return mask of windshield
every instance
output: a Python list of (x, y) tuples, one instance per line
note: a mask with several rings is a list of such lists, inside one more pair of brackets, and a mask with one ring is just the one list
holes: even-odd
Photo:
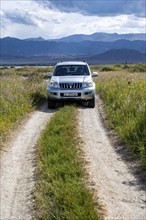
[(63, 65), (61, 66), (57, 66), (55, 70), (53, 75), (56, 76), (77, 76), (90, 75), (88, 68), (86, 65)]

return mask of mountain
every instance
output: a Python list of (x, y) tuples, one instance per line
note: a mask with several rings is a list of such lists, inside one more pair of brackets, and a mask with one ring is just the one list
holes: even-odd
[(124, 49), (116, 49), (114, 50), (110, 50), (101, 54), (96, 55), (88, 57), (87, 59), (90, 64), (109, 64), (117, 64), (134, 63), (146, 63), (146, 53), (142, 53), (134, 50)]
[(124, 49), (116, 49), (114, 50), (110, 50), (106, 52), (99, 54), (90, 56), (84, 55), (58, 55), (38, 56), (29, 56), (31, 57), (17, 56), (9, 55), (5, 54), (1, 56), (1, 64), (4, 65), (53, 65), (59, 61), (61, 60), (64, 61), (79, 60), (84, 60), (88, 62), (90, 64), (116, 64), (135, 63), (145, 63), (146, 61), (146, 54), (134, 50)]
[(4, 38), (0, 39), (0, 53), (2, 54), (6, 54), (18, 56), (42, 56), (59, 54), (62, 55), (78, 55), (82, 54), (87, 55), (92, 55), (102, 53), (112, 49), (123, 49), (123, 48), (132, 50), (136, 50), (143, 53), (145, 52), (145, 41), (140, 41), (138, 40), (134, 41), (124, 40), (120, 40), (112, 42), (104, 42), (92, 41), (70, 42), (66, 43), (68, 42), (44, 41), (33, 41), (19, 40), (21, 39), (6, 37), (8, 38)]
[[(60, 60), (86, 60), (90, 63), (103, 63), (126, 63), (124, 62), (133, 63), (141, 63), (146, 62), (145, 56), (146, 50), (146, 41), (136, 39), (144, 39), (144, 34), (128, 34), (124, 35), (114, 34), (99, 33), (95, 33), (90, 35), (73, 35), (65, 38), (54, 40), (45, 40), (41, 37), (35, 38), (31, 38), (22, 40), (15, 38), (8, 37), (4, 38), (0, 38), (0, 65), (9, 64), (38, 64), (48, 64), (57, 62)], [(118, 39), (119, 38), (125, 38), (123, 39)], [(116, 39), (115, 41), (112, 40)]]
[(102, 33), (94, 33), (90, 35), (81, 34), (77, 34), (66, 37), (59, 39), (56, 40), (59, 42), (73, 42), (90, 41), (94, 41), (107, 42), (111, 42), (119, 40), (146, 40), (146, 35), (144, 33), (126, 34), (118, 34), (116, 33), (112, 34), (104, 33), (100, 32)]
[(45, 41), (45, 39), (41, 37), (36, 37), (38, 38), (28, 38), (24, 40), (27, 41), (38, 41), (36, 42), (41, 41)]

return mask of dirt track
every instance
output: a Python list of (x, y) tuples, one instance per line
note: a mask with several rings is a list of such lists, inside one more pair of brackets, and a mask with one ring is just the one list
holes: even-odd
[[(109, 140), (101, 122), (97, 106), (95, 109), (83, 108), (78, 108), (79, 131), (80, 135), (84, 142), (81, 146), (84, 152), (85, 158), (87, 162), (86, 169), (89, 174), (90, 182), (94, 181), (94, 189), (100, 199), (104, 204), (107, 211), (106, 219), (117, 220), (146, 220), (146, 193), (138, 181), (130, 171), (126, 163), (122, 160), (121, 156), (117, 154)], [(40, 111), (36, 111), (28, 121), (21, 128), (17, 133), (16, 137), (12, 140), (9, 146), (2, 152), (1, 159), (1, 189), (0, 220), (28, 220), (32, 219), (30, 211), (33, 205), (31, 194), (34, 184), (34, 173), (35, 145), (38, 138), (47, 121), (49, 120), (53, 113), (44, 106)]]
[(40, 110), (35, 112), (32, 116), (20, 129), (15, 135), (15, 137), (2, 153), (1, 158), (1, 166), (0, 171), (1, 175), (0, 182), (1, 189), (0, 190), (1, 195), (0, 196), (0, 220), (28, 220), (32, 219), (30, 211), (33, 205), (31, 194), (34, 184), (34, 173), (35, 145), (38, 138), (42, 130), (45, 126), (45, 123), (48, 121), (52, 114), (51, 111), (47, 110), (47, 106), (43, 106)]
[(94, 193), (97, 193), (97, 197), (99, 197), (101, 201), (104, 205), (106, 209), (106, 215), (105, 219), (116, 220), (146, 220), (146, 186), (140, 184), (138, 179), (133, 175), (128, 167), (127, 163), (123, 161), (122, 156), (115, 151), (115, 149), (111, 143), (105, 130), (101, 122), (100, 116), (98, 108), (90, 109), (86, 108), (82, 108), (78, 110), (79, 112), (79, 127), (80, 135), (83, 141), (81, 147), (84, 153), (84, 157), (87, 162), (86, 169), (89, 176), (91, 183), (93, 180), (94, 186), (91, 187), (94, 188)]

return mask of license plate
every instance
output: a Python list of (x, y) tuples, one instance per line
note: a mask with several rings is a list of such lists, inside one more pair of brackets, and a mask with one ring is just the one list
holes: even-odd
[(78, 93), (64, 93), (64, 96), (67, 97), (71, 97), (78, 96)]

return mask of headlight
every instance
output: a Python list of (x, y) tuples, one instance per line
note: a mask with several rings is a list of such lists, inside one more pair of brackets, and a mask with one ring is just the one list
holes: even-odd
[(91, 81), (86, 81), (88, 82), (84, 82), (83, 85), (84, 88), (93, 87), (93, 82)]
[(57, 82), (51, 81), (50, 80), (49, 86), (53, 88), (59, 88), (59, 86)]

